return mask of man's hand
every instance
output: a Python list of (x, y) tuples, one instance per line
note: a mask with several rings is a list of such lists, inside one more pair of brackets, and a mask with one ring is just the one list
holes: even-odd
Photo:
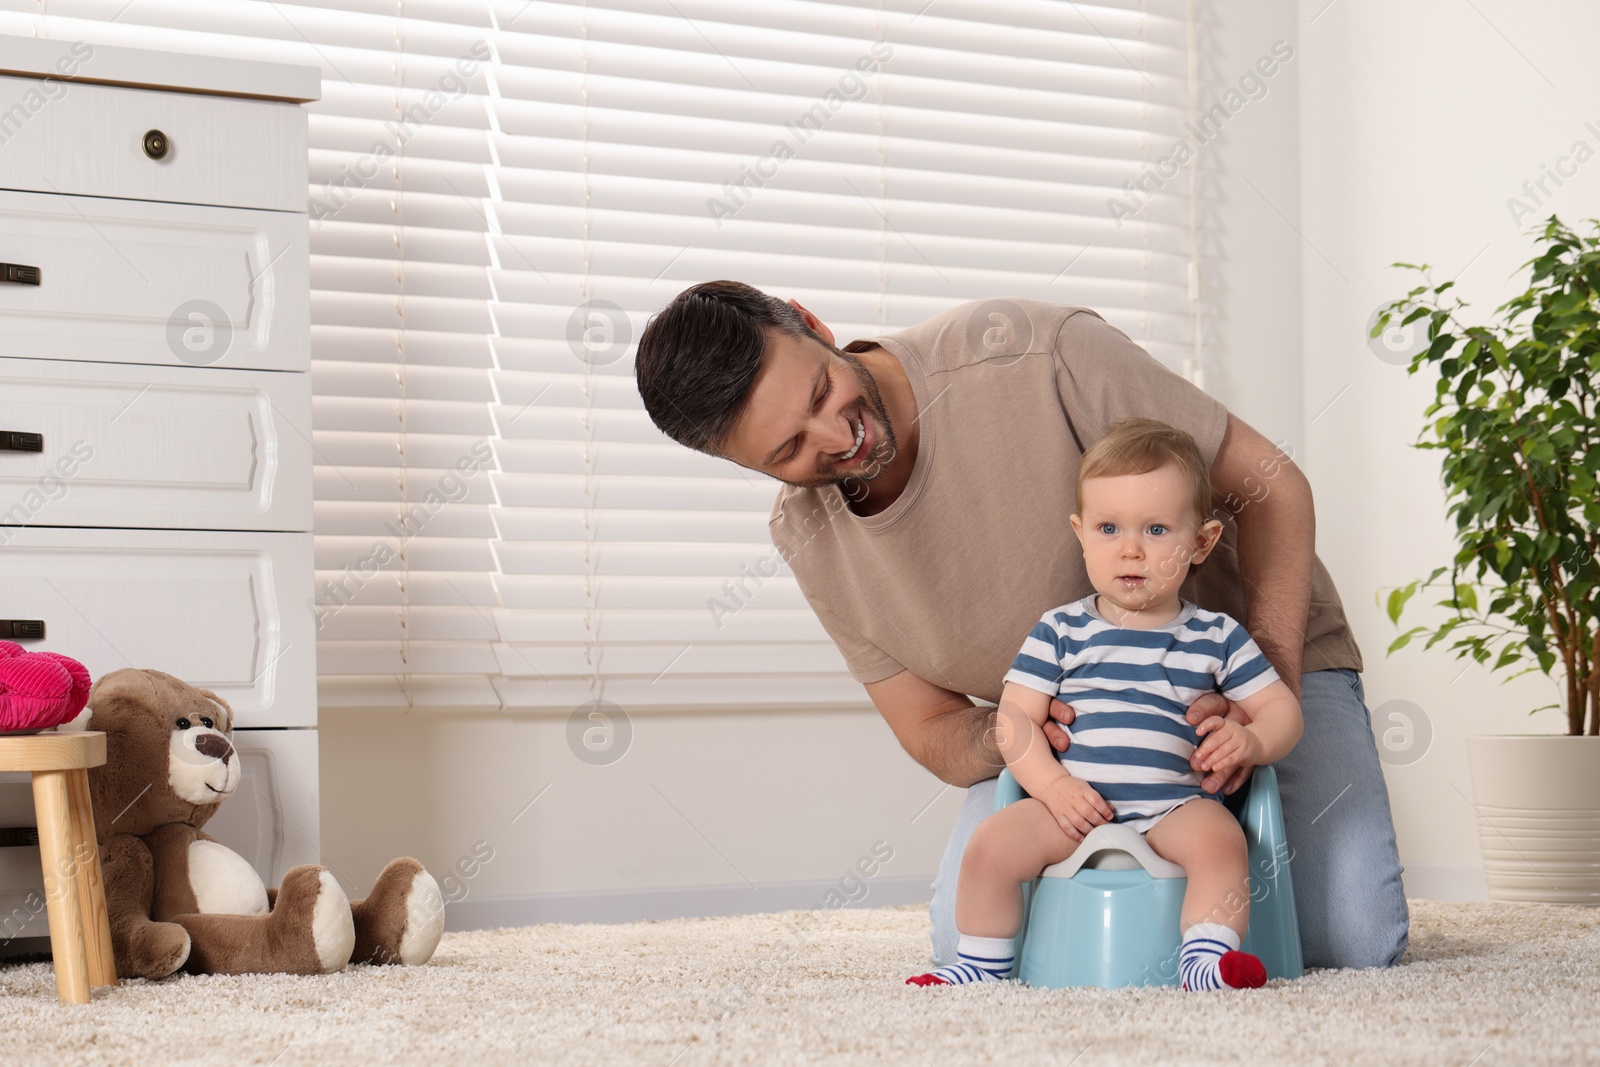
[[(1208, 731), (1203, 724), (1220, 716), (1238, 724), (1247, 725), (1251, 722), (1250, 716), (1237, 704), (1218, 693), (1203, 694), (1186, 712), (1186, 721), (1196, 728), (1200, 736), (1205, 737)], [(1193, 770), (1207, 774), (1200, 786), (1205, 792), (1214, 794), (1221, 790), (1231, 795), (1247, 781), (1254, 766), (1251, 762), (1235, 766), (1227, 773), (1202, 766), (1202, 746), (1197, 748), (1190, 761)]]
[(1058, 699), (1053, 699), (1050, 706), (1049, 717), (1042, 726), (1043, 731), (1051, 746), (1058, 752), (1065, 752), (1070, 744), (1070, 739), (1064, 727), (1071, 725), (1075, 717), (1075, 709)]
[(1230, 778), (1239, 767), (1247, 770), (1260, 762), (1263, 752), (1261, 742), (1250, 729), (1238, 722), (1228, 718), (1212, 717), (1199, 724), (1196, 733), (1204, 739), (1195, 752), (1193, 759), (1198, 769), (1220, 778)]
[(1069, 775), (1065, 775), (1052, 782), (1041, 799), (1068, 837), (1078, 842), (1096, 826), (1110, 821), (1115, 817), (1112, 808), (1086, 781)]

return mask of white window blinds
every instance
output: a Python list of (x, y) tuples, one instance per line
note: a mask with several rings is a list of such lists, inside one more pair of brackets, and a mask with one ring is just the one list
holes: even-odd
[(845, 340), (901, 328), (967, 299), (1011, 294), (1092, 306), (1175, 369), (1191, 366), (1196, 336), (1192, 270), (1195, 212), (1187, 161), (1173, 164), (1175, 145), (1192, 144), (1186, 0), (886, 0), (882, 3), (707, 0), (329, 0), (274, 4), (243, 0), (0, 0), (0, 31), (321, 66), (324, 98), (311, 107), (311, 228), (320, 696), (326, 705), (568, 709), (597, 698), (624, 706), (819, 705), (864, 699), (766, 537), (775, 483), (667, 442), (645, 417), (632, 381), (632, 347), (650, 313), (692, 282), (733, 277), (807, 304)]

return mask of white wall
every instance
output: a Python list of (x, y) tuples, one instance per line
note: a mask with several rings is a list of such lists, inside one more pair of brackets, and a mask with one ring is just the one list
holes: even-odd
[[(1435, 264), (1440, 280), (1459, 275), (1458, 288), (1481, 317), (1518, 288), (1532, 244), (1512, 219), (1505, 202), (1581, 139), (1600, 150), (1600, 139), (1585, 123), (1600, 125), (1600, 69), (1592, 59), (1600, 34), (1600, 8), (1577, 1), (1528, 5), (1510, 0), (1414, 0), (1404, 5), (1365, 0), (1301, 0), (1301, 263), (1308, 449), (1304, 463), (1318, 494), (1320, 550), (1337, 581), (1367, 660), (1365, 683), (1378, 734), (1399, 723), (1385, 720), (1385, 702), (1405, 699), (1419, 706), (1433, 739), (1417, 759), (1386, 767), (1410, 893), (1445, 898), (1482, 896), (1483, 884), (1464, 740), (1470, 733), (1559, 732), (1563, 725), (1553, 711), (1529, 720), (1524, 711), (1557, 699), (1553, 684), (1536, 675), (1503, 686), (1487, 670), (1458, 662), (1439, 649), (1383, 655), (1394, 632), (1374, 597), (1448, 562), (1454, 549), (1434, 453), (1411, 449), (1432, 387), (1373, 356), (1364, 331), (1373, 308), (1411, 287), (1411, 276), (1385, 266), (1395, 260)], [(1600, 213), (1600, 161), (1590, 161), (1537, 215), (1558, 211), (1569, 224)]]
[(1199, 153), (1205, 240), (1202, 272), (1206, 349), (1205, 388), (1260, 432), (1300, 457), (1305, 445), (1301, 406), (1302, 384), (1299, 238), (1283, 219), (1299, 214), (1300, 176), (1298, 151), (1299, 83), (1304, 63), (1293, 0), (1235, 0), (1200, 4), (1198, 43), (1201, 52), (1199, 110), (1208, 110), (1247, 74), (1259, 73), (1256, 66), (1281, 40), (1296, 52), (1264, 80), (1265, 94), (1245, 105)]
[[(828, 890), (868, 906), (923, 900), (962, 794), (939, 783), (907, 757), (875, 711), (633, 713), (631, 741), (608, 766), (585, 763), (569, 743), (566, 716), (324, 711), (321, 720), (324, 860), (354, 894), (362, 894), (389, 857), (414, 854), (441, 878), (454, 869), (458, 883), (444, 888), (465, 899), (449, 913), (452, 927), (722, 913), (834, 906)], [(881, 842), (894, 852), (860, 887), (846, 876)]]

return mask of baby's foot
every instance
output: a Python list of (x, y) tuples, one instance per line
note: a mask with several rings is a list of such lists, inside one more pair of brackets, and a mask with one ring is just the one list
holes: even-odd
[(1223, 982), (1232, 988), (1259, 988), (1266, 983), (1266, 975), (1262, 961), (1254, 955), (1240, 951), (1235, 951), (1224, 954), (1219, 961), (1219, 972)]
[(1189, 990), (1208, 990), (1224, 988), (1242, 989), (1262, 987), (1266, 980), (1264, 966), (1258, 957), (1241, 951), (1227, 951), (1207, 967), (1203, 967), (1197, 974), (1184, 980), (1184, 989)]
[(1206, 991), (1227, 988), (1258, 988), (1265, 984), (1266, 976), (1263, 964), (1258, 957), (1238, 950), (1239, 935), (1221, 924), (1197, 924), (1187, 931), (1181, 952), (1180, 967), (1183, 989), (1190, 991)]
[(961, 985), (1005, 980), (1010, 968), (1008, 963), (1005, 973), (999, 973), (967, 963), (961, 963), (906, 979), (906, 984), (918, 986)]
[(1004, 980), (1009, 977), (1014, 963), (1014, 941), (1010, 938), (989, 938), (961, 935), (958, 945), (958, 963), (907, 979), (906, 984), (921, 986), (948, 985), (962, 985)]

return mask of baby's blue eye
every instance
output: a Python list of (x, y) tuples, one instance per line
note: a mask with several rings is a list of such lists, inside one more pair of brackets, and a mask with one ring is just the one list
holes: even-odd
[(1101, 533), (1108, 535), (1113, 534), (1117, 531), (1115, 525), (1110, 523), (1101, 523), (1098, 528)]
[(1161, 524), (1153, 524), (1149, 529), (1149, 531), (1152, 535), (1159, 536), (1167, 532), (1167, 528)]

